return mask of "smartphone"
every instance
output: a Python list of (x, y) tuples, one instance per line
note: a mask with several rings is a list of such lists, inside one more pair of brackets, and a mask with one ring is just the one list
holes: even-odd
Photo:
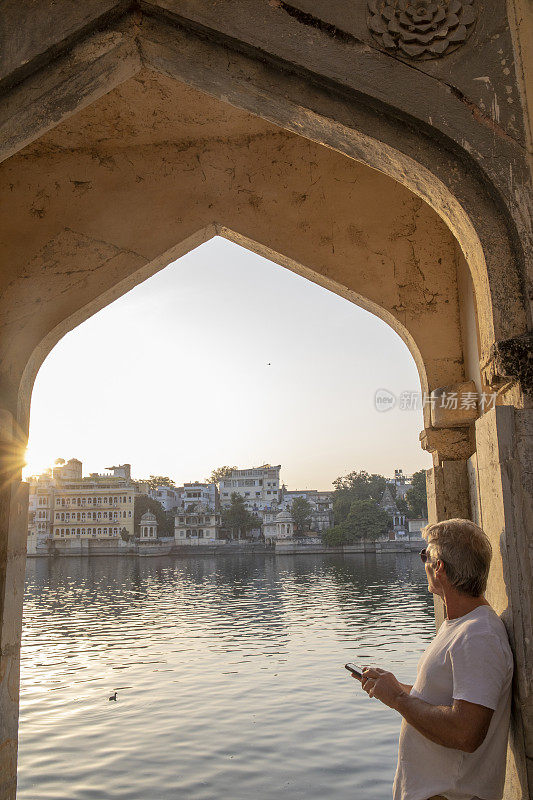
[(361, 680), (363, 676), (363, 668), (353, 663), (347, 663), (344, 667), (356, 677)]

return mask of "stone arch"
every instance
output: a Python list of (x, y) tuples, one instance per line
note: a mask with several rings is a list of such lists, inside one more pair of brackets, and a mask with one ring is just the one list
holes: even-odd
[[(414, 67), (372, 47), (359, 18), (345, 35), (329, 36), (333, 28), (341, 32), (333, 3), (306, 2), (328, 19), (298, 13), (300, 4), (249, 0), (225, 5), (176, 1), (116, 4), (111, 2), (75, 4), (63, 20), (54, 18), (20, 48), (12, 40), (4, 50), (0, 73), (4, 119), (5, 188), (11, 201), (10, 213), (21, 222), (7, 248), (2, 295), (3, 324), (0, 342), (0, 431), (3, 447), (2, 472), (13, 479), (1, 492), (0, 602), (10, 621), (2, 630), (1, 693), (7, 698), (0, 731), (5, 766), (0, 796), (14, 796), (17, 657), (20, 606), (20, 572), (25, 546), (25, 501), (13, 452), (14, 424), (21, 424), (19, 446), (25, 435), (31, 385), (40, 360), (67, 329), (171, 260), (207, 235), (224, 234), (275, 254), (286, 267), (309, 270), (307, 276), (344, 292), (389, 318), (419, 352), (429, 389), (465, 378), (465, 356), (456, 277), (468, 264), (473, 298), (467, 313), (480, 337), (475, 359), (489, 384), (510, 383), (503, 408), (477, 422), (477, 458), (485, 459), (468, 487), (465, 453), (449, 462), (439, 449), (432, 475), (436, 517), (469, 516), (478, 498), (497, 554), (491, 589), (497, 608), (506, 614), (520, 672), (517, 693), (522, 741), (517, 751), (519, 781), (524, 787), (524, 746), (533, 765), (531, 730), (533, 686), (526, 667), (531, 658), (531, 614), (524, 601), (531, 589), (531, 577), (521, 565), (528, 548), (527, 529), (533, 514), (527, 492), (531, 485), (523, 451), (531, 438), (530, 417), (517, 381), (521, 365), (498, 357), (499, 343), (520, 338), (532, 324), (526, 289), (527, 242), (531, 241), (526, 202), (527, 168), (519, 137), (480, 110), (479, 95), (461, 91), (445, 71), (458, 65), (452, 57), (444, 66)], [(400, 184), (421, 199), (422, 216), (435, 209), (432, 231), (440, 231), (450, 250), (442, 271), (434, 275), (435, 281), (455, 272), (447, 302), (428, 313), (424, 272), (410, 281), (422, 262), (414, 257), (405, 277), (393, 280), (397, 298), (386, 297), (389, 285), (365, 284), (362, 266), (356, 274), (325, 257), (332, 238), (323, 230), (315, 247), (320, 263), (305, 253), (305, 234), (283, 244), (280, 231), (261, 232), (263, 221), (252, 192), (229, 213), (215, 214), (205, 191), (196, 208), (204, 210), (178, 231), (173, 218), (168, 241), (149, 248), (131, 246), (143, 222), (134, 212), (116, 239), (93, 201), (91, 214), (79, 210), (98, 184), (104, 194), (114, 178), (146, 180), (146, 166), (156, 151), (164, 156), (162, 142), (137, 141), (137, 151), (145, 168), (135, 174), (127, 117), (117, 121), (121, 136), (114, 168), (102, 136), (77, 160), (79, 171), (58, 181), (71, 224), (53, 227), (54, 184), (36, 184), (30, 169), (47, 158), (54, 170), (68, 163), (68, 147), (58, 139), (71, 122), (70, 136), (86, 114), (82, 140), (99, 121), (89, 119), (106, 97), (113, 102), (136, 81), (176, 81), (273, 126), (277, 130), (242, 131), (241, 144), (249, 148), (283, 139), (283, 147), (299, 146), (342, 159), (347, 174), (358, 161), (363, 179), (373, 171), (397, 191)], [(420, 336), (429, 315), (453, 332), (446, 354)], [(494, 4), (494, 24), (509, 32), (504, 4)], [(65, 9), (44, 1), (32, 4), (33, 16)], [(168, 167), (187, 150), (183, 143), (166, 153)], [(12, 36), (19, 24), (15, 5), (4, 27)], [(378, 264), (368, 255), (368, 276), (380, 278)], [(189, 171), (197, 176), (208, 166), (198, 161)], [(257, 26), (257, 14), (269, 14), (264, 26)], [(358, 250), (357, 235), (344, 248)], [(146, 242), (154, 234), (145, 226)], [(165, 92), (160, 97), (164, 117)]]
[[(221, 104), (169, 79), (149, 73), (132, 79), (6, 162), (3, 171), (20, 224), (8, 259), (36, 288), (33, 297), (12, 282), (9, 289), (15, 312), (8, 344), (26, 359), (17, 417), (24, 427), (32, 381), (44, 357), (64, 333), (131, 287), (209, 237), (220, 234), (344, 296), (381, 317), (398, 332), (414, 355), (424, 392), (465, 378), (459, 319), (457, 269), (464, 264), (452, 234), (426, 204), (391, 179), (339, 153)], [(161, 137), (180, 124), (180, 115), (166, 112), (167, 126), (148, 144), (140, 119), (150, 111), (141, 105), (151, 97), (156, 108), (164, 95), (188, 117), (189, 128), (205, 131), (195, 146), (181, 123), (183, 139), (170, 144)], [(120, 135), (113, 141), (113, 127), (125, 112), (140, 126), (132, 142), (123, 144)], [(62, 306), (54, 308), (54, 291), (62, 295)], [(194, 108), (203, 107), (202, 113), (194, 119)], [(41, 313), (37, 319), (32, 313), (36, 305)]]
[[(115, 5), (113, 16), (96, 17), (58, 50), (68, 62), (70, 83), (81, 82), (80, 74), (90, 72), (77, 96), (64, 90), (65, 65), (55, 51), (47, 55), (50, 86), (44, 103), (54, 103), (54, 115), (33, 114), (35, 121), (26, 129), (27, 119), (21, 109), (24, 89), (31, 90), (31, 76), (13, 89), (9, 98), (13, 118), (7, 122), (6, 152), (10, 153), (56, 123), (83, 108), (125, 80), (147, 69), (173, 78), (323, 144), (384, 172), (408, 187), (439, 212), (456, 237), (471, 269), (479, 311), (481, 356), (485, 364), (490, 360), (493, 343), (524, 333), (530, 318), (524, 290), (524, 253), (513, 212), (524, 220), (524, 200), (495, 178), (490, 161), (479, 157), (490, 121), (472, 117), (472, 110), (433, 76), (376, 52), (365, 53), (367, 70), (344, 71), (340, 49), (329, 41), (326, 48), (317, 30), (335, 32), (338, 19), (321, 26), (312, 15), (292, 13), (289, 4), (274, 3), (286, 16), (270, 11), (274, 28), (270, 58), (261, 53), (249, 10), (243, 9), (245, 20), (235, 24), (235, 16), (217, 8), (216, 14), (180, 8), (181, 2), (166, 3), (164, 12), (157, 2), (144, 5), (141, 16)], [(303, 73), (291, 48), (296, 46), (299, 59), (305, 61), (305, 53), (286, 36), (302, 30), (302, 22), (319, 51), (314, 64), (317, 76), (327, 57), (337, 55), (326, 81), (317, 79), (311, 70)], [(414, 81), (415, 103), (387, 84), (391, 66), (406, 80)], [(519, 159), (510, 137), (499, 143), (516, 171)], [(362, 54), (352, 48), (348, 53), (357, 63)], [(32, 72), (29, 58), (21, 74)], [(75, 30), (79, 20), (68, 20)], [(445, 123), (443, 118), (447, 110), (451, 118)], [(106, 31), (99, 31), (104, 19)]]

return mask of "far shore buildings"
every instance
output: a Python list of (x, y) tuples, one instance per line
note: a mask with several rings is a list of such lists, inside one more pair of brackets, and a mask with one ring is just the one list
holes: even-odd
[(306, 499), (311, 508), (311, 517), (310, 530), (314, 532), (319, 532), (329, 529), (333, 524), (333, 491), (305, 490), (287, 490), (283, 485), (281, 495), (281, 507), (285, 510), (290, 510), (295, 499), (300, 498)]
[(394, 536), (404, 536), (407, 528), (406, 516), (398, 509), (395, 498), (389, 484), (385, 489), (381, 500), (379, 504), (390, 516), (392, 520)]
[(227, 476), (221, 479), (219, 485), (220, 501), (223, 508), (229, 507), (232, 493), (236, 493), (242, 496), (249, 511), (257, 512), (265, 510), (271, 510), (277, 506), (280, 500), (280, 475), (281, 465), (274, 466), (268, 465), (247, 469), (235, 469)]
[(191, 546), (213, 545), (225, 537), (222, 536), (221, 519), (221, 515), (213, 509), (209, 510), (204, 506), (199, 505), (194, 511), (187, 512), (183, 511), (177, 514), (175, 518), (175, 544)]
[(72, 458), (67, 462), (56, 466), (48, 472), (29, 480), (30, 510), (28, 529), (28, 553), (34, 553), (48, 546), (52, 541), (79, 539), (104, 540), (122, 540), (124, 535), (134, 537), (134, 497), (137, 490), (131, 480), (129, 464), (111, 468), (111, 474), (93, 473), (86, 477), (82, 477), (82, 462)]
[(153, 541), (157, 539), (157, 532), (158, 526), (157, 519), (154, 513), (148, 510), (140, 517), (139, 530), (139, 539), (146, 541)]
[[(152, 487), (145, 482), (132, 480), (130, 464), (107, 467), (107, 473), (82, 476), (82, 461), (71, 459), (66, 462), (58, 462), (54, 468), (37, 477), (30, 478), (28, 537), (28, 554), (44, 553), (57, 541), (87, 540), (121, 544), (135, 540), (156, 541), (158, 537), (157, 520), (151, 511), (145, 512), (135, 531), (134, 524), (135, 497), (144, 494), (159, 502), (166, 513), (174, 517), (174, 540), (176, 545), (194, 546), (215, 545), (231, 538), (223, 526), (223, 511), (231, 505), (231, 496), (234, 492), (242, 497), (248, 510), (260, 518), (262, 527), (249, 533), (250, 538), (262, 538), (267, 542), (291, 538), (295, 531), (291, 512), (294, 501), (299, 498), (305, 499), (310, 507), (309, 531), (300, 532), (311, 537), (333, 526), (333, 492), (310, 489), (289, 491), (280, 481), (281, 465), (264, 465), (247, 469), (236, 469), (216, 483), (190, 481), (178, 487), (165, 485)], [(380, 505), (392, 515), (394, 536), (403, 536), (407, 530), (416, 535), (426, 520), (407, 521), (397, 507), (396, 498), (404, 496), (412, 480), (396, 469), (394, 478), (388, 480)]]

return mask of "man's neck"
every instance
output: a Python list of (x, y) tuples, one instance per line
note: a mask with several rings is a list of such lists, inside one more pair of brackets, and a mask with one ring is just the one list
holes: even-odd
[(446, 611), (446, 619), (451, 620), (456, 619), (465, 615), (481, 605), (490, 605), (483, 596), (479, 597), (474, 597), (453, 591), (445, 592), (443, 599)]

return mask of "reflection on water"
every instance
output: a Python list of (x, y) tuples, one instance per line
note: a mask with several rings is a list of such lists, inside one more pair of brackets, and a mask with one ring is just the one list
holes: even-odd
[[(433, 607), (419, 559), (412, 555), (356, 555), (350, 556), (229, 556), (221, 558), (92, 558), (36, 559), (28, 562), (22, 652), (20, 744), (18, 800), (177, 800), (257, 800), (311, 798), (383, 800), (388, 797), (395, 766), (399, 715), (367, 697), (342, 666), (348, 660), (389, 666), (404, 682), (413, 679), (418, 657), (434, 634)], [(117, 703), (107, 700), (117, 688)]]

